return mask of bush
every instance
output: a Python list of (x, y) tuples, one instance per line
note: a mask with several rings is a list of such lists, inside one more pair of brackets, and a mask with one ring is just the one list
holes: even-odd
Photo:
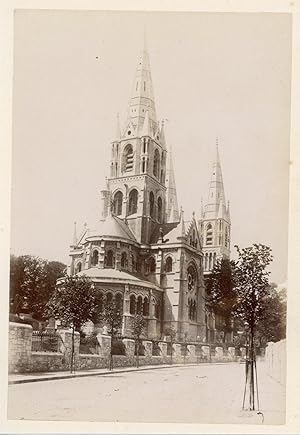
[(126, 348), (122, 340), (120, 339), (113, 338), (112, 343), (112, 355), (126, 355)]

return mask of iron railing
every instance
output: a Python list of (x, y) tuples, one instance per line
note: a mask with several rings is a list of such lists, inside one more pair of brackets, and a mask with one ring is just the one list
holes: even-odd
[(32, 334), (32, 351), (35, 352), (59, 352), (60, 343), (61, 343), (60, 337), (56, 332), (44, 331), (33, 331)]

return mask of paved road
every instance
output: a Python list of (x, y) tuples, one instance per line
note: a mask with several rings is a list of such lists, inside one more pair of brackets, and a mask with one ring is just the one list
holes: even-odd
[[(258, 424), (262, 422), (261, 416), (241, 412), (244, 376), (244, 366), (234, 363), (223, 365), (206, 365), (177, 367), (158, 370), (141, 371), (71, 379), (13, 385), (9, 385), (8, 410), (8, 419), (96, 421), (153, 422), (218, 423), (245, 423)], [(264, 423), (283, 423), (285, 398), (281, 387), (268, 377), (260, 375), (261, 407), (264, 412)]]

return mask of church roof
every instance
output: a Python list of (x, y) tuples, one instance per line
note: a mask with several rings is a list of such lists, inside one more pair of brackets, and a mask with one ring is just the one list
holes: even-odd
[(94, 237), (106, 237), (129, 240), (133, 242), (137, 242), (133, 234), (125, 222), (116, 216), (108, 215), (104, 221), (100, 221), (97, 226), (94, 230), (89, 230), (87, 238)]
[(147, 281), (127, 272), (116, 269), (110, 268), (105, 268), (91, 267), (91, 268), (83, 270), (76, 275), (81, 276), (86, 276), (90, 278), (95, 282), (100, 281), (98, 282), (123, 283), (137, 285), (144, 287), (161, 290), (161, 289), (151, 282)]

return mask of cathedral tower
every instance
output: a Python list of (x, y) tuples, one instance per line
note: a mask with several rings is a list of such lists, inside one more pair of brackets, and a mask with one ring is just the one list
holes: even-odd
[[(161, 128), (157, 121), (155, 104), (148, 51), (145, 45), (139, 58), (132, 92), (128, 107), (128, 113), (125, 127), (120, 130), (118, 121), (116, 135), (111, 145), (111, 154), (110, 175), (108, 182), (107, 190), (102, 192), (102, 198), (106, 200), (107, 206), (111, 208), (113, 214), (125, 220), (139, 243), (149, 243), (152, 233), (159, 224), (163, 224), (167, 221), (166, 210), (166, 167), (167, 151), (165, 142), (163, 122)], [(107, 214), (106, 210), (103, 217)]]
[(226, 201), (221, 166), (219, 153), (218, 140), (216, 142), (216, 152), (213, 164), (212, 172), (207, 201), (204, 207), (201, 211), (201, 218), (199, 221), (199, 226), (201, 237), (203, 253), (204, 255), (203, 260), (204, 274), (208, 274), (212, 269), (217, 259), (224, 257), (229, 258), (230, 256), (230, 231), (231, 223), (230, 218), (229, 201), (226, 206)]

